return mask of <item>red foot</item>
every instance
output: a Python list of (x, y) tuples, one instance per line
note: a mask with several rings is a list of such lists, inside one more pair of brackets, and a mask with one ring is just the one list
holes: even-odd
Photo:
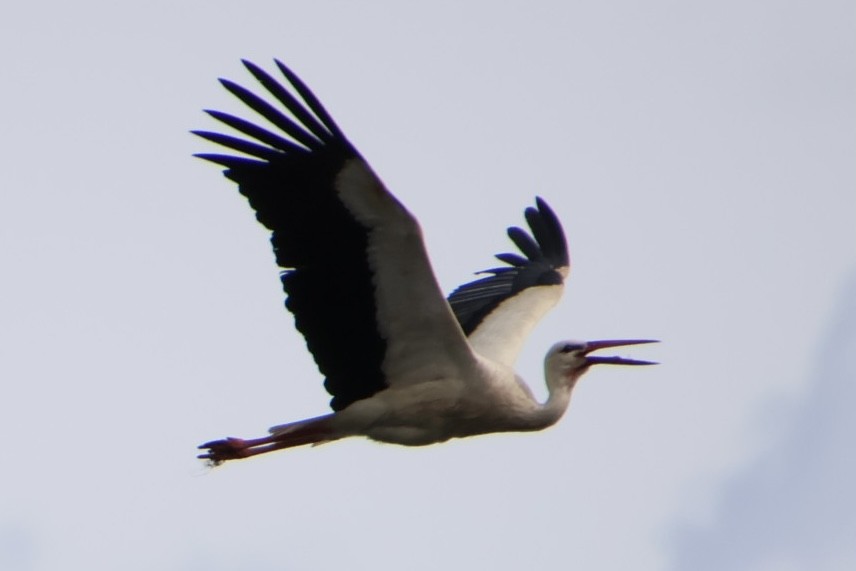
[(207, 452), (198, 456), (198, 458), (208, 460), (216, 466), (228, 460), (232, 460), (246, 458), (258, 454), (258, 451), (253, 450), (253, 447), (271, 443), (272, 439), (268, 437), (251, 440), (240, 439), (240, 438), (229, 437), (225, 439), (208, 442), (201, 445), (197, 448), (204, 450), (207, 449)]

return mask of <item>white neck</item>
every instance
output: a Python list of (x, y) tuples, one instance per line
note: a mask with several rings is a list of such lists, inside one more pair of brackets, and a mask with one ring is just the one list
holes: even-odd
[(575, 383), (566, 380), (560, 381), (548, 378), (547, 384), (549, 392), (548, 399), (542, 404), (538, 405), (536, 409), (530, 414), (527, 420), (527, 427), (533, 430), (539, 430), (550, 426), (554, 424), (563, 416), (569, 405), (573, 388)]

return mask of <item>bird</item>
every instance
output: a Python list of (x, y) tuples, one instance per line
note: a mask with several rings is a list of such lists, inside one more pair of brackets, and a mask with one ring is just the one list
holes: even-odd
[(267, 99), (228, 79), (219, 79), (222, 86), (266, 122), (266, 126), (217, 110), (204, 111), (235, 133), (195, 129), (194, 134), (227, 149), (228, 153), (200, 153), (195, 156), (221, 166), (255, 212), (258, 222), (271, 231), (271, 240), (285, 295), (285, 304), (325, 380), (332, 413), (271, 427), (266, 436), (249, 439), (229, 437), (200, 444), (198, 457), (214, 465), (302, 445), (317, 445), (357, 435), (391, 445), (422, 446), (488, 433), (537, 431), (555, 424), (564, 414), (578, 379), (594, 365), (652, 365), (656, 362), (590, 354), (601, 349), (658, 342), (650, 339), (582, 341), (566, 340), (553, 344), (543, 361), (548, 398), (540, 403), (513, 367), (526, 339), (540, 319), (559, 301), (571, 265), (564, 231), (555, 211), (540, 197), (523, 212), (529, 231), (513, 226), (506, 233), (519, 252), (495, 255), (502, 265), (479, 272), (480, 277), (459, 287), (446, 298), (434, 276), (418, 221), (386, 187), (307, 85), (281, 61), (273, 60), (284, 82), (247, 59), (241, 62), (267, 93)]

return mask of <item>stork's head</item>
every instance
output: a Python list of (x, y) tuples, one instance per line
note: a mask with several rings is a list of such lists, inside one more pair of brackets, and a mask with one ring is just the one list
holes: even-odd
[(609, 356), (589, 355), (593, 351), (607, 348), (659, 342), (655, 340), (619, 340), (577, 341), (568, 340), (555, 343), (548, 352), (545, 358), (545, 367), (548, 384), (551, 380), (564, 384), (569, 382), (572, 387), (579, 378), (583, 374), (593, 365), (601, 364), (624, 365), (655, 365), (655, 362), (632, 359), (616, 356)]

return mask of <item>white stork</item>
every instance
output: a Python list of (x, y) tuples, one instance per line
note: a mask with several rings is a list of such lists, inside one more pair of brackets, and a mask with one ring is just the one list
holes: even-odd
[(508, 253), (495, 256), (506, 265), (484, 271), (490, 276), (460, 286), (446, 300), (434, 276), (417, 221), (387, 189), (309, 89), (287, 66), (275, 61), (292, 90), (249, 61), (243, 64), (290, 116), (243, 87), (221, 78), (222, 85), (281, 132), (275, 132), (226, 113), (208, 110), (208, 114), (252, 140), (204, 130), (193, 133), (242, 154), (197, 154), (226, 168), (224, 175), (236, 182), (263, 225), (272, 231), (272, 242), (289, 308), (323, 376), (334, 413), (272, 427), (269, 436), (250, 440), (231, 438), (204, 443), (200, 457), (214, 464), (305, 444), (317, 444), (352, 436), (364, 436), (377, 441), (415, 446), (486, 433), (539, 430), (554, 424), (566, 411), (575, 383), (594, 364), (645, 365), (654, 363), (618, 357), (591, 356), (592, 351), (609, 347), (655, 342), (650, 340), (562, 341), (553, 345), (544, 359), (548, 399), (540, 404), (512, 368), (524, 341), (541, 317), (559, 301), (570, 264), (564, 232), (554, 212), (539, 198), (524, 214), (532, 235), (517, 227), (508, 228), (508, 235), (523, 255)]

